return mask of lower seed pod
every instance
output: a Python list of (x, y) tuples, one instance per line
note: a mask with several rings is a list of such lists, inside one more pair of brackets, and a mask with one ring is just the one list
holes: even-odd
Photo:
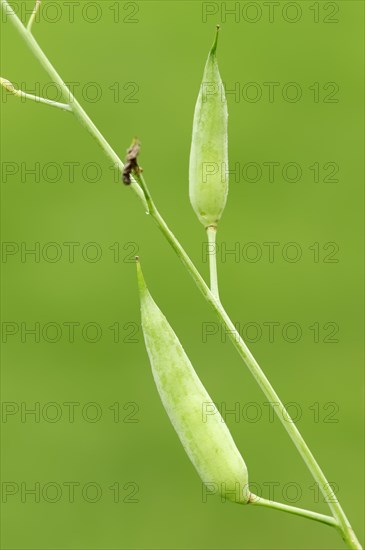
[(185, 450), (204, 484), (214, 487), (225, 499), (241, 503), (247, 503), (249, 499), (247, 468), (224, 421), (218, 412), (207, 419), (203, 416), (203, 408), (212, 403), (211, 398), (202, 384), (176, 335), (165, 317), (152, 298), (146, 286), (138, 260), (137, 262), (138, 279), (141, 303), (142, 328), (155, 382), (164, 407)]

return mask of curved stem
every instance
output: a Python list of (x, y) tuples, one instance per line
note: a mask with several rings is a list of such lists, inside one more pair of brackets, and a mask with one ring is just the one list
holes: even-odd
[[(118, 168), (122, 173), (124, 164), (108, 142), (101, 133), (82, 107), (63, 80), (47, 57), (37, 42), (32, 34), (28, 31), (9, 4), (7, 0), (1, 0), (1, 4), (4, 14), (4, 19), (9, 18), (12, 22), (34, 55), (48, 74), (60, 88), (63, 98), (70, 106), (76, 117), (98, 143), (106, 154)], [(145, 198), (143, 191), (133, 178), (132, 179), (130, 187), (137, 195), (143, 203), (145, 208), (147, 209)]]
[[(244, 361), (265, 395), (274, 407), (275, 412), (294, 443), (307, 466), (320, 488), (333, 514), (337, 521), (343, 537), (349, 548), (360, 550), (361, 546), (356, 537), (344, 512), (332, 490), (325, 476), (283, 404), (233, 324), (222, 305), (206, 284), (199, 272), (156, 208), (149, 194), (147, 202), (143, 188), (133, 179), (130, 186), (140, 199), (145, 209), (149, 211), (154, 220), (192, 277), (206, 300), (212, 307), (227, 331), (240, 356)], [(9, 4), (7, 0), (1, 0), (1, 6), (5, 14), (13, 23), (35, 56), (53, 80), (60, 85), (63, 96), (70, 105), (76, 117), (100, 145), (106, 154), (122, 172), (124, 166), (121, 160), (81, 106), (63, 81), (30, 32), (26, 29)]]
[(20, 90), (18, 90), (14, 95), (37, 102), (41, 103), (67, 111), (72, 111), (72, 109), (70, 105), (66, 103), (58, 102), (41, 97), (36, 96), (32, 94), (27, 93)]
[(33, 24), (35, 20), (40, 6), (41, 0), (36, 0), (36, 2), (32, 13), (28, 23), (27, 25), (27, 29), (30, 33)]
[(15, 96), (26, 99), (34, 101), (38, 103), (41, 103), (67, 111), (72, 111), (72, 107), (67, 103), (58, 102), (51, 100), (38, 96), (21, 91), (23, 90), (15, 89), (14, 86), (7, 80), (0, 77), (0, 83), (4, 88)]
[(361, 550), (361, 546), (339, 502), (323, 472), (281, 400), (242, 338), (220, 302), (216, 298), (208, 287), (195, 266), (160, 214), (152, 201), (150, 213), (160, 229), (194, 280), (206, 300), (213, 308), (238, 352), (272, 406), (280, 421), (290, 437), (319, 487), (337, 521), (343, 537), (349, 548)]
[(251, 493), (249, 504), (251, 504), (270, 508), (300, 516), (329, 525), (334, 527), (338, 527), (337, 521), (331, 516), (324, 515), (319, 513), (288, 505), (274, 501), (268, 500), (261, 497), (256, 496)]
[(151, 203), (152, 199), (146, 182), (143, 176), (142, 172), (139, 173), (134, 175), (135, 180), (139, 183), (140, 186), (143, 191), (147, 207), (148, 207), (148, 213), (150, 213), (151, 207)]
[(208, 249), (209, 259), (210, 281), (210, 287), (211, 291), (219, 302), (219, 298), (218, 279), (217, 272), (216, 249), (216, 240), (217, 228), (214, 226), (208, 226), (206, 229), (208, 240), (209, 247)]

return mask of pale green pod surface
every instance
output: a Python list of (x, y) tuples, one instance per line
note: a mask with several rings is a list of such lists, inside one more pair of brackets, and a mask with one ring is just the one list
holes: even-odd
[(138, 262), (138, 276), (141, 304), (142, 325), (145, 342), (151, 365), (154, 379), (164, 407), (184, 448), (202, 480), (211, 491), (223, 495), (226, 499), (241, 503), (247, 503), (249, 497), (247, 468), (224, 421), (216, 409), (215, 414), (205, 417), (204, 412), (207, 405), (211, 407), (213, 402), (196, 373), (175, 333), (147, 290), (140, 267)]
[(216, 226), (222, 214), (226, 203), (228, 191), (228, 113), (224, 87), (220, 75), (216, 55), (218, 28), (215, 42), (210, 52), (205, 66), (203, 78), (195, 109), (194, 117), (189, 169), (189, 192), (190, 200), (194, 210), (202, 224), (206, 227), (211, 225)]

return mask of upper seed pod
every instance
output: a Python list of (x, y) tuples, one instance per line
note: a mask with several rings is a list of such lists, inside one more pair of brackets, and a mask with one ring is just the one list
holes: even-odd
[(247, 503), (249, 498), (247, 469), (244, 461), (238, 450), (230, 433), (219, 412), (215, 410), (215, 415), (204, 418), (204, 407), (212, 406), (212, 400), (197, 375), (176, 335), (167, 320), (153, 300), (146, 286), (139, 263), (137, 258), (137, 267), (141, 306), (142, 328), (155, 382), (165, 409), (189, 457), (203, 482), (208, 485), (213, 484), (214, 490), (229, 500), (241, 503)]
[(224, 88), (219, 72), (216, 53), (219, 26), (217, 26), (217, 32), (214, 44), (208, 56), (204, 71), (203, 78), (195, 108), (189, 170), (189, 193), (191, 204), (199, 219), (204, 226), (216, 226), (225, 207), (228, 191), (228, 179), (227, 175), (228, 163), (228, 113)]

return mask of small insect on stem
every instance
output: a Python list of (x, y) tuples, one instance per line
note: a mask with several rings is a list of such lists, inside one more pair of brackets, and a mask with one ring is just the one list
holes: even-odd
[(142, 168), (138, 166), (137, 159), (138, 155), (140, 151), (140, 141), (135, 137), (133, 141), (127, 152), (126, 160), (122, 175), (122, 180), (124, 184), (129, 185), (131, 184), (131, 174), (135, 173), (137, 175), (142, 172)]

